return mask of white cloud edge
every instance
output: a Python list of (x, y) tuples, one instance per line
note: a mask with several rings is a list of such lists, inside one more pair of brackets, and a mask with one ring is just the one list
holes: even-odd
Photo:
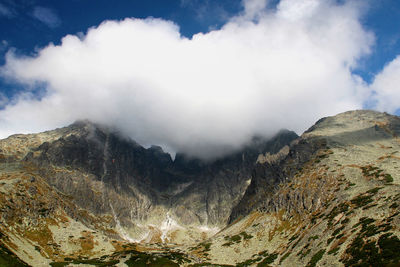
[[(373, 34), (364, 30), (359, 22), (359, 8), (352, 2), (342, 5), (314, 0), (282, 0), (275, 12), (265, 9), (268, 1), (262, 1), (257, 10), (251, 9), (254, 0), (244, 1), (244, 13), (231, 19), (222, 29), (203, 34), (194, 35), (191, 40), (180, 36), (178, 25), (159, 19), (108, 21), (90, 30), (83, 38), (70, 35), (63, 38), (61, 46), (49, 46), (41, 50), (37, 56), (21, 58), (9, 53), (7, 57), (7, 64), (2, 69), (3, 73), (29, 84), (37, 80), (48, 81), (50, 95), (39, 101), (23, 96), (13, 105), (0, 112), (0, 133), (3, 137), (16, 131), (39, 131), (65, 125), (77, 119), (86, 118), (120, 128), (124, 133), (145, 145), (160, 144), (172, 151), (182, 151), (198, 157), (204, 157), (230, 147), (237, 148), (255, 134), (271, 135), (282, 128), (294, 129), (299, 133), (321, 117), (352, 109), (361, 108), (373, 89), (377, 97), (387, 94), (380, 81), (390, 79), (386, 68), (378, 75), (373, 85), (367, 86), (361, 78), (351, 73), (351, 67), (357, 65), (358, 59), (368, 54), (373, 43)], [(89, 55), (97, 48), (108, 50), (108, 65), (118, 66), (121, 73), (115, 73), (98, 63), (99, 54)], [(107, 47), (112, 45), (123, 50), (113, 52), (122, 59), (135, 59), (141, 67), (113, 60)], [(61, 71), (70, 60), (71, 66), (82, 70), (82, 76), (95, 75), (85, 81), (72, 67), (67, 74)], [(125, 41), (143, 53), (134, 53), (123, 45), (108, 41), (110, 36), (121, 42)], [(163, 50), (165, 45), (172, 48), (159, 55), (160, 61), (146, 50)], [(117, 33), (122, 30), (140, 37), (133, 41)], [(330, 19), (328, 24), (313, 26), (314, 21)], [(265, 49), (263, 45), (266, 40), (276, 41), (278, 46), (271, 44)], [(337, 29), (329, 23), (344, 23), (343, 29)], [(104, 105), (100, 112), (91, 98), (97, 98), (97, 103)], [(134, 68), (135, 81), (125, 70)], [(387, 104), (377, 100), (378, 108), (384, 110)], [(87, 103), (75, 97), (80, 94), (89, 99)], [(163, 66), (159, 68), (147, 63), (152, 60)], [(82, 53), (75, 58), (68, 56), (68, 49), (71, 54)], [(161, 38), (163, 46), (159, 47), (156, 38)], [(305, 6), (303, 13), (298, 11), (301, 4)], [(240, 64), (231, 58), (240, 56)], [(202, 75), (193, 75), (193, 70), (200, 71)], [(386, 101), (396, 99), (389, 97), (380, 97)], [(246, 86), (252, 88), (251, 92), (242, 89)], [(171, 93), (178, 97), (178, 102), (171, 97)], [(221, 89), (220, 86), (228, 86), (231, 90)], [(246, 63), (253, 71), (242, 67)], [(338, 20), (337, 15), (343, 16), (344, 21)], [(282, 42), (281, 38), (288, 38), (288, 42)], [(277, 91), (264, 88), (280, 88)], [(202, 83), (203, 87), (197, 85), (192, 82)], [(76, 90), (75, 94), (69, 94), (71, 90)], [(263, 74), (272, 76), (266, 79)], [(107, 75), (113, 78), (107, 81)], [(293, 105), (292, 109), (284, 105)], [(79, 81), (72, 81), (75, 76)], [(153, 78), (149, 73), (156, 74)]]

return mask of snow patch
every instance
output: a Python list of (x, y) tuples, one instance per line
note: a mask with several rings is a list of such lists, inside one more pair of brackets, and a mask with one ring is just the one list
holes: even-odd
[(170, 216), (169, 211), (166, 215), (166, 218), (162, 223), (160, 227), (161, 233), (162, 231), (161, 239), (164, 244), (166, 239), (169, 231), (177, 229), (181, 229), (182, 227)]
[(197, 227), (200, 231), (205, 232), (209, 232), (213, 234), (214, 234), (220, 231), (221, 230), (217, 227), (211, 227), (211, 228), (206, 225), (202, 225), (198, 227)]

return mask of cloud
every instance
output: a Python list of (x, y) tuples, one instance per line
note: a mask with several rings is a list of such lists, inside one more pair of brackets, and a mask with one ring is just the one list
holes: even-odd
[(371, 86), (374, 94), (372, 99), (375, 101), (375, 106), (378, 110), (387, 112), (394, 113), (400, 108), (400, 56), (397, 56), (395, 59), (385, 66), (383, 70), (376, 76)]
[(180, 7), (194, 15), (193, 18), (200, 24), (209, 25), (209, 29), (213, 29), (218, 27), (221, 24), (227, 21), (230, 17), (229, 13), (220, 2), (216, 1), (204, 0), (180, 0)]
[(242, 2), (244, 9), (244, 15), (246, 19), (251, 19), (249, 20), (256, 18), (264, 13), (266, 6), (267, 8), (268, 1), (266, 0), (248, 0)]
[(37, 19), (51, 28), (55, 28), (59, 26), (61, 23), (61, 21), (57, 14), (52, 9), (44, 7), (38, 6), (34, 8), (33, 13), (33, 17)]
[(1, 109), (9, 103), (9, 99), (2, 93), (0, 91), (0, 109)]
[(181, 36), (177, 24), (159, 19), (127, 19), (120, 21), (106, 21), (97, 27), (90, 29), (84, 37), (71, 35), (65, 36), (59, 46), (51, 44), (32, 57), (22, 57), (8, 52), (6, 65), (2, 69), (2, 74), (32, 88), (38, 83), (46, 85), (47, 93), (41, 99), (33, 98), (28, 91), (21, 95), (0, 112), (0, 135), (4, 137), (15, 132), (40, 131), (66, 125), (78, 119), (86, 119), (116, 127), (123, 133), (144, 145), (158, 144), (170, 151), (184, 152), (190, 155), (203, 158), (216, 157), (240, 147), (254, 135), (271, 136), (284, 127), (300, 133), (321, 117), (361, 107), (370, 92), (362, 80), (351, 72), (360, 58), (368, 54), (374, 41), (373, 34), (365, 30), (360, 23), (360, 7), (353, 1), (340, 4), (333, 1), (301, 0), (282, 0), (276, 8), (265, 8), (265, 0), (261, 4), (248, 0), (243, 3), (244, 11), (227, 22), (221, 29), (195, 35), (190, 39)]
[(14, 13), (11, 8), (10, 8), (4, 4), (0, 3), (0, 17), (2, 16), (7, 17), (9, 18), (14, 16)]
[(6, 40), (2, 40), (0, 43), (0, 52), (4, 52), (9, 46), (9, 44)]

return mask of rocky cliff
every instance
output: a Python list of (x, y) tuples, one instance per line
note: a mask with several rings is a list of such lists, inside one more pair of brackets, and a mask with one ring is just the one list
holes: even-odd
[(274, 153), (298, 137), (295, 133), (288, 131), (283, 131), (270, 140), (255, 137), (246, 147), (232, 155), (210, 162), (203, 162), (178, 154), (175, 161), (159, 147), (153, 146), (146, 149), (131, 140), (122, 138), (118, 133), (104, 127), (87, 122), (79, 122), (70, 126), (64, 135), (57, 139), (50, 142), (45, 142), (31, 149), (22, 160), (38, 168), (41, 175), (47, 178), (48, 183), (67, 195), (72, 196), (77, 205), (97, 214), (110, 214), (115, 213), (122, 225), (129, 225), (135, 222), (148, 219), (148, 214), (156, 207), (162, 207), (173, 212), (177, 220), (185, 225), (202, 224), (209, 226), (216, 225), (225, 225), (232, 208), (239, 200), (243, 194), (250, 180), (250, 175), (259, 154), (269, 152)]

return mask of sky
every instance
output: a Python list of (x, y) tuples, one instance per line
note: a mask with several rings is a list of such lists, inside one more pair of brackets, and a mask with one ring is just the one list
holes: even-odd
[(121, 133), (145, 146), (158, 144), (170, 153), (181, 152), (204, 159), (218, 157), (240, 148), (255, 135), (270, 137), (282, 129), (290, 129), (300, 134), (320, 118), (349, 110), (366, 108), (400, 115), (400, 2), (395, 0), (362, 1), (358, 0), (164, 0), (144, 1), (134, 0), (19, 0), (0, 0), (0, 139), (12, 134), (38, 132), (64, 126), (83, 118), (118, 129)]

